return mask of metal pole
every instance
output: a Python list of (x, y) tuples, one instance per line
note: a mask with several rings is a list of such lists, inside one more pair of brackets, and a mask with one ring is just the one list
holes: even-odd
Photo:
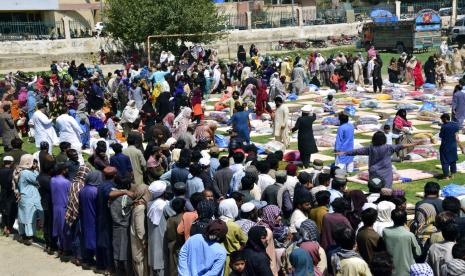
[(295, 26), (295, 22), (294, 9), (294, 0), (292, 0), (291, 5), (292, 3), (292, 25)]
[(148, 68), (150, 68), (151, 58), (150, 47), (151, 49), (150, 44), (150, 37), (152, 36), (148, 36), (147, 39), (147, 45), (148, 61)]
[(456, 22), (457, 14), (457, 0), (453, 0), (452, 3), (452, 14), (450, 22), (450, 27), (454, 27)]
[(103, 16), (104, 18), (103, 13), (103, 1), (105, 0), (100, 0), (100, 13), (102, 23), (103, 21)]

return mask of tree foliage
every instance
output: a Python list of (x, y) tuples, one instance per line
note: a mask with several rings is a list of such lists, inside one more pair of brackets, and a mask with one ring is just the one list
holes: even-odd
[[(145, 43), (148, 35), (161, 35), (218, 32), (221, 28), (222, 18), (217, 16), (217, 12), (215, 4), (210, 0), (106, 0), (105, 17), (106, 31), (112, 34), (112, 36), (132, 45), (136, 43)], [(201, 35), (193, 37), (182, 37), (183, 41), (199, 42), (208, 43), (216, 38), (210, 35)], [(167, 38), (156, 41), (164, 45), (172, 45), (176, 43), (179, 38)]]

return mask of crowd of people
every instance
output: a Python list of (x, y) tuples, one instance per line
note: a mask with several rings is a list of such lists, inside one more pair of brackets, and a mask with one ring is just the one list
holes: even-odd
[[(162, 52), (155, 65), (139, 67), (135, 59), (122, 69), (106, 75), (96, 66), (90, 68), (71, 62), (53, 63), (49, 74), (29, 77), (21, 73), (7, 75), (0, 83), (2, 100), (0, 122), (4, 151), (0, 173), (0, 206), (4, 236), (16, 234), (20, 243), (32, 245), (38, 227), (43, 230), (44, 252), (102, 274), (133, 275), (377, 275), (425, 275), (444, 276), (465, 275), (465, 225), (461, 200), (454, 197), (439, 198), (440, 186), (434, 182), (427, 182), (424, 187), (425, 198), (416, 203), (413, 219), (407, 224), (406, 198), (403, 190), (393, 188), (392, 155), (396, 153), (402, 161), (407, 150), (417, 144), (405, 139), (412, 125), (402, 108), (391, 122), (373, 135), (372, 144), (363, 148), (354, 149), (354, 127), (347, 112), (337, 113), (339, 123), (334, 150), (337, 156), (334, 164), (327, 166), (319, 159), (311, 160), (311, 155), (317, 152), (312, 126), (316, 119), (312, 106), (306, 105), (301, 108), (301, 116), (291, 126), (289, 109), (284, 103), (289, 96), (303, 94), (307, 85), (326, 86), (345, 93), (349, 81), (361, 86), (372, 86), (375, 93), (383, 89), (382, 60), (373, 47), (364, 55), (339, 54), (325, 58), (319, 53), (310, 54), (307, 58), (278, 58), (262, 55), (253, 44), (248, 52), (240, 45), (236, 60), (229, 64), (220, 63), (216, 50), (206, 50), (198, 45), (188, 48), (182, 45), (177, 57), (171, 52)], [(445, 178), (456, 172), (457, 146), (462, 147), (457, 137), (465, 117), (465, 94), (458, 85), (453, 97), (452, 116), (445, 114), (441, 117), (441, 161)], [(274, 139), (288, 149), (290, 132), (298, 132), (298, 150), (304, 171), (299, 172), (300, 163), (283, 161), (283, 150), (263, 153), (252, 143), (250, 119), (253, 113), (260, 118), (272, 121)], [(392, 60), (388, 67), (390, 83), (411, 81), (418, 90), (423, 84), (422, 66), (414, 57), (402, 54), (398, 61)], [(347, 175), (352, 172), (354, 155), (369, 155), (369, 173), (368, 192), (347, 189)], [(439, 54), (427, 61), (424, 67), (426, 82), (442, 84), (444, 55)], [(215, 133), (219, 123), (231, 125), (227, 146), (215, 145)], [(209, 98), (216, 93), (221, 95), (214, 108), (218, 117), (206, 119), (205, 111)], [(325, 111), (336, 113), (335, 100), (330, 94), (322, 104)], [(37, 152), (24, 152), (22, 136), (35, 143)], [(52, 154), (57, 144), (61, 152)]]

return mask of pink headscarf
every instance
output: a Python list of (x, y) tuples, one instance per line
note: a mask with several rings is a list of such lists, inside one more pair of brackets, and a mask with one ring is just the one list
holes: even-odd
[(168, 112), (162, 120), (164, 125), (170, 129), (174, 126), (173, 125), (175, 117), (174, 113), (170, 112), (169, 114)]

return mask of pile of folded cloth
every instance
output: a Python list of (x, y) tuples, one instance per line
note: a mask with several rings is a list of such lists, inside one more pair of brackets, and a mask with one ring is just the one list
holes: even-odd
[(327, 126), (323, 125), (313, 125), (313, 132), (314, 136), (322, 136), (326, 134), (330, 134), (331, 133), (331, 129)]
[(255, 120), (251, 120), (250, 123), (253, 129), (258, 133), (272, 133), (272, 129), (270, 121)]
[(340, 124), (340, 122), (338, 117), (325, 117), (322, 122), (322, 125), (328, 125), (339, 126)]
[(379, 130), (381, 126), (378, 124), (364, 124), (360, 125), (356, 125), (358, 126), (356, 128), (361, 131), (364, 132), (378, 131)]
[(316, 139), (316, 145), (319, 147), (333, 147), (335, 146), (336, 138), (335, 136), (327, 134), (325, 134)]
[(406, 103), (400, 103), (395, 106), (396, 111), (397, 110), (404, 109), (407, 111), (411, 111), (420, 109), (420, 106), (416, 104)]
[(369, 116), (363, 116), (359, 117), (355, 124), (358, 126), (361, 125), (366, 125), (373, 124), (377, 125), (378, 123), (378, 118), (375, 116), (371, 116), (367, 115)]
[(265, 144), (264, 147), (265, 151), (269, 153), (273, 153), (277, 151), (281, 151), (284, 152), (286, 148), (285, 148), (284, 144), (278, 141), (273, 140)]
[(379, 104), (378, 100), (374, 99), (369, 99), (361, 101), (359, 107), (362, 108), (376, 108), (380, 105)]
[(395, 88), (391, 93), (392, 99), (395, 100), (399, 100), (403, 98), (404, 98), (407, 93), (407, 91), (405, 89), (401, 88)]
[(413, 98), (414, 100), (423, 101), (434, 101), (436, 98), (436, 96), (432, 94), (424, 94), (422, 95), (414, 96)]
[(205, 113), (205, 119), (208, 119), (213, 120), (219, 123), (225, 123), (228, 121), (227, 117), (227, 113), (220, 111), (211, 111)]
[(382, 101), (383, 100), (389, 100), (391, 99), (391, 95), (387, 94), (379, 94), (375, 96), (375, 99)]
[(420, 145), (421, 146), (416, 146), (408, 155), (410, 158), (410, 160), (420, 160), (425, 159), (434, 158), (438, 156), (438, 151), (433, 147), (432, 146)]
[(420, 145), (424, 145), (435, 144), (436, 142), (434, 135), (431, 133), (417, 133), (412, 136), (413, 141), (416, 142)]
[(439, 120), (439, 117), (437, 113), (431, 111), (425, 110), (419, 112), (416, 118), (417, 120), (426, 121), (435, 121)]

